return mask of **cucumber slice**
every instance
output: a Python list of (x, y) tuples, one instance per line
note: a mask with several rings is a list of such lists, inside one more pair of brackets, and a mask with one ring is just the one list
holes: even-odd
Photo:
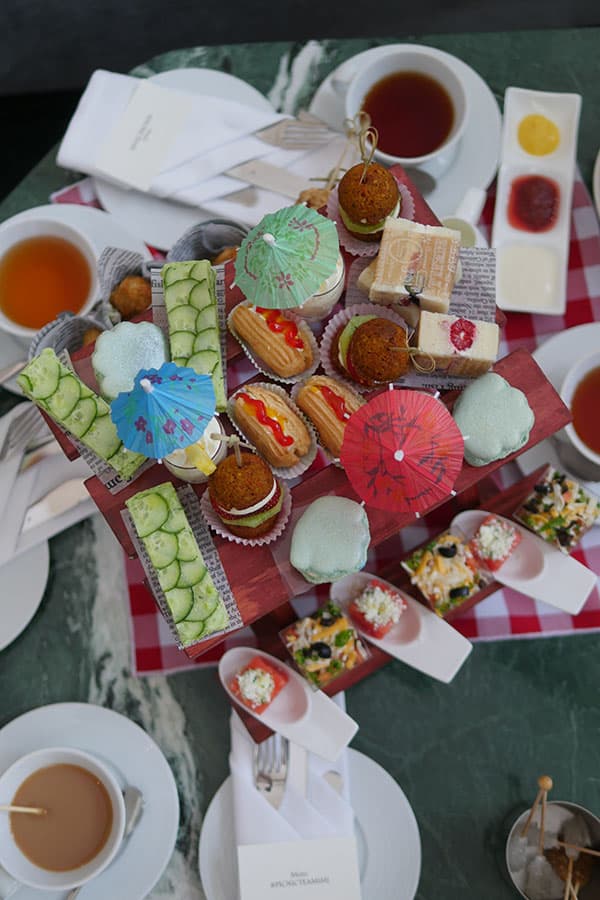
[(194, 333), (190, 331), (176, 331), (170, 334), (170, 344), (172, 357), (187, 359), (194, 351)]
[(167, 264), (161, 269), (161, 275), (165, 285), (169, 285), (174, 282), (188, 278), (194, 265), (194, 262), (179, 262), (175, 263)]
[(63, 419), (62, 423), (66, 429), (78, 438), (82, 438), (87, 432), (98, 415), (98, 409), (95, 399), (90, 397), (79, 400), (71, 414)]
[(174, 509), (169, 511), (169, 517), (162, 526), (164, 531), (171, 533), (177, 533), (187, 526), (187, 520), (183, 509)]
[(116, 428), (109, 415), (105, 415), (98, 418), (93, 422), (85, 436), (86, 444), (100, 456), (112, 465), (112, 457), (120, 450), (122, 443), (117, 433)]
[(216, 350), (219, 346), (219, 337), (217, 329), (213, 328), (209, 328), (201, 331), (196, 335), (193, 345), (193, 351), (190, 351), (189, 357), (193, 352), (196, 353), (205, 350)]
[(179, 587), (193, 587), (202, 580), (207, 570), (201, 557), (197, 556), (194, 560), (187, 562), (184, 561), (180, 562), (180, 576), (177, 585)]
[(157, 493), (150, 491), (145, 491), (134, 496), (127, 504), (138, 535), (142, 539), (161, 528), (169, 517), (169, 509), (166, 501)]
[[(190, 332), (193, 336), (196, 330), (197, 311), (189, 305), (183, 305), (169, 312), (168, 317), (170, 340), (172, 341), (172, 335), (181, 332)], [(172, 356), (182, 356), (187, 354), (176, 351), (171, 343)]]
[(215, 610), (216, 606), (220, 600), (219, 594), (214, 586), (210, 574), (206, 572), (202, 581), (192, 587), (194, 602), (193, 606), (187, 617), (192, 620), (206, 620)]
[(190, 291), (189, 302), (191, 306), (200, 311), (213, 304), (210, 287), (208, 281), (197, 282), (195, 287)]
[(144, 540), (145, 545), (150, 559), (156, 569), (166, 568), (178, 557), (178, 542), (175, 535), (164, 532), (161, 530), (148, 535)]
[(199, 374), (212, 374), (220, 363), (220, 354), (215, 350), (201, 350), (190, 357), (187, 365)]
[(64, 419), (72, 413), (81, 396), (80, 382), (72, 375), (64, 375), (59, 380), (56, 392), (47, 399), (47, 402), (50, 413), (55, 417), (60, 420)]
[(208, 260), (201, 260), (194, 262), (190, 271), (190, 276), (200, 282), (207, 279), (213, 286), (216, 280), (216, 276), (211, 264)]
[(33, 388), (30, 380), (25, 374), (21, 373), (16, 379), (17, 383), (20, 387), (24, 394), (28, 396), (32, 396)]
[(136, 453), (129, 450), (121, 443), (119, 448), (107, 461), (122, 477), (126, 479), (131, 477), (139, 468), (146, 458), (141, 454)]
[(158, 579), (161, 587), (165, 592), (175, 588), (179, 579), (180, 571), (179, 563), (176, 560), (164, 569), (157, 570)]
[(220, 601), (215, 610), (204, 622), (204, 636), (223, 630), (229, 625), (229, 617), (226, 608), (222, 601)]
[(208, 328), (212, 328), (216, 329), (218, 325), (216, 310), (214, 306), (210, 306), (197, 313), (195, 328), (196, 333), (197, 333)]
[(27, 375), (31, 388), (31, 394), (33, 398), (41, 400), (46, 399), (57, 391), (61, 370), (61, 365), (53, 350), (46, 348), (40, 355), (32, 360), (26, 368)]
[[(185, 279), (176, 281), (164, 287), (164, 294), (165, 304), (169, 318), (177, 307), (189, 305), (190, 293), (197, 283), (194, 279), (187, 278)], [(174, 329), (179, 331), (179, 328)]]
[(204, 622), (189, 621), (187, 620), (176, 625), (179, 636), (183, 645), (188, 645), (198, 640), (203, 636), (204, 630)]
[(167, 535), (173, 538), (177, 544), (177, 557), (180, 562), (191, 562), (197, 558), (200, 554), (195, 538), (188, 525), (176, 535)]
[(176, 357), (178, 358), (173, 358), (172, 361), (175, 365), (182, 367), (186, 367), (187, 365), (187, 357)]
[(149, 490), (158, 494), (165, 500), (170, 511), (183, 509), (182, 508), (174, 486), (171, 482), (164, 482)]
[(191, 588), (176, 588), (165, 591), (165, 597), (166, 599), (176, 624), (184, 620), (191, 609), (193, 605), (193, 598)]

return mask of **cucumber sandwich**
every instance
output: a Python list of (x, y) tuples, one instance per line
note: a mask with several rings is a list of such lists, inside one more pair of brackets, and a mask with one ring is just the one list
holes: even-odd
[(164, 265), (161, 271), (168, 321), (171, 358), (175, 364), (192, 368), (199, 374), (209, 374), (212, 378), (216, 400), (216, 409), (223, 412), (226, 408), (226, 396), (219, 330), (219, 322), (215, 284), (216, 280), (215, 272), (207, 259), (196, 262), (175, 262)]
[(230, 621), (225, 605), (214, 584), (188, 522), (183, 508), (172, 483), (168, 482), (133, 495), (126, 503), (136, 531), (154, 567), (182, 644), (187, 645), (226, 628)]
[(123, 478), (130, 478), (147, 458), (142, 455), (128, 450), (118, 436), (116, 428), (110, 416), (110, 409), (107, 403), (92, 391), (66, 366), (60, 361), (52, 349), (46, 348), (25, 367), (17, 379), (22, 391), (63, 428), (110, 465)]

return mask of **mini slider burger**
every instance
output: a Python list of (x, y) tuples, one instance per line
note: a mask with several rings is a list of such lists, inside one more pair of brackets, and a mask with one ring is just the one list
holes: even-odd
[(409, 365), (409, 355), (406, 330), (394, 321), (374, 315), (355, 315), (339, 329), (332, 342), (331, 359), (333, 366), (343, 375), (364, 386), (371, 387), (392, 383), (407, 373)]
[(209, 497), (213, 508), (229, 532), (237, 536), (249, 539), (267, 534), (275, 525), (282, 507), (283, 497), (281, 487), (268, 466), (262, 459), (253, 453), (241, 451), (237, 460), (236, 454), (230, 454), (218, 464), (216, 470), (208, 479), (208, 487)]
[(381, 240), (385, 222), (388, 217), (399, 217), (401, 202), (398, 186), (392, 174), (384, 167), (376, 163), (365, 164), (359, 163), (347, 171), (340, 181), (338, 187), (338, 197), (340, 216), (345, 227), (354, 237), (362, 241), (373, 242)]

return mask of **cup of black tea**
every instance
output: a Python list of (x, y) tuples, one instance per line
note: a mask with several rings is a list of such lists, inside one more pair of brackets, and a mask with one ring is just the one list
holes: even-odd
[(361, 110), (367, 111), (379, 135), (375, 158), (387, 165), (400, 164), (408, 168), (416, 168), (436, 179), (451, 165), (458, 151), (467, 121), (468, 103), (463, 81), (451, 63), (452, 57), (437, 49), (416, 45), (395, 46), (360, 67), (348, 85), (345, 100), (346, 117), (352, 118)]
[[(43, 810), (40, 814), (20, 811), (0, 812), (0, 876), (0, 887), (10, 875), (17, 885), (26, 885), (40, 890), (67, 891), (92, 879), (110, 864), (121, 844), (125, 821), (125, 809), (121, 788), (113, 774), (106, 765), (94, 756), (82, 750), (56, 747), (37, 750), (19, 758), (0, 777), (0, 803), (23, 809)], [(12, 891), (4, 889), (0, 896), (11, 896)]]

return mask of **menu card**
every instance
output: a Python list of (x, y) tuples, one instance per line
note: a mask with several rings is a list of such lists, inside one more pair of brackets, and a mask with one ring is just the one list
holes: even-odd
[(345, 837), (238, 846), (238, 862), (241, 900), (325, 900), (361, 900), (360, 878), (358, 867), (356, 842), (353, 837)]

